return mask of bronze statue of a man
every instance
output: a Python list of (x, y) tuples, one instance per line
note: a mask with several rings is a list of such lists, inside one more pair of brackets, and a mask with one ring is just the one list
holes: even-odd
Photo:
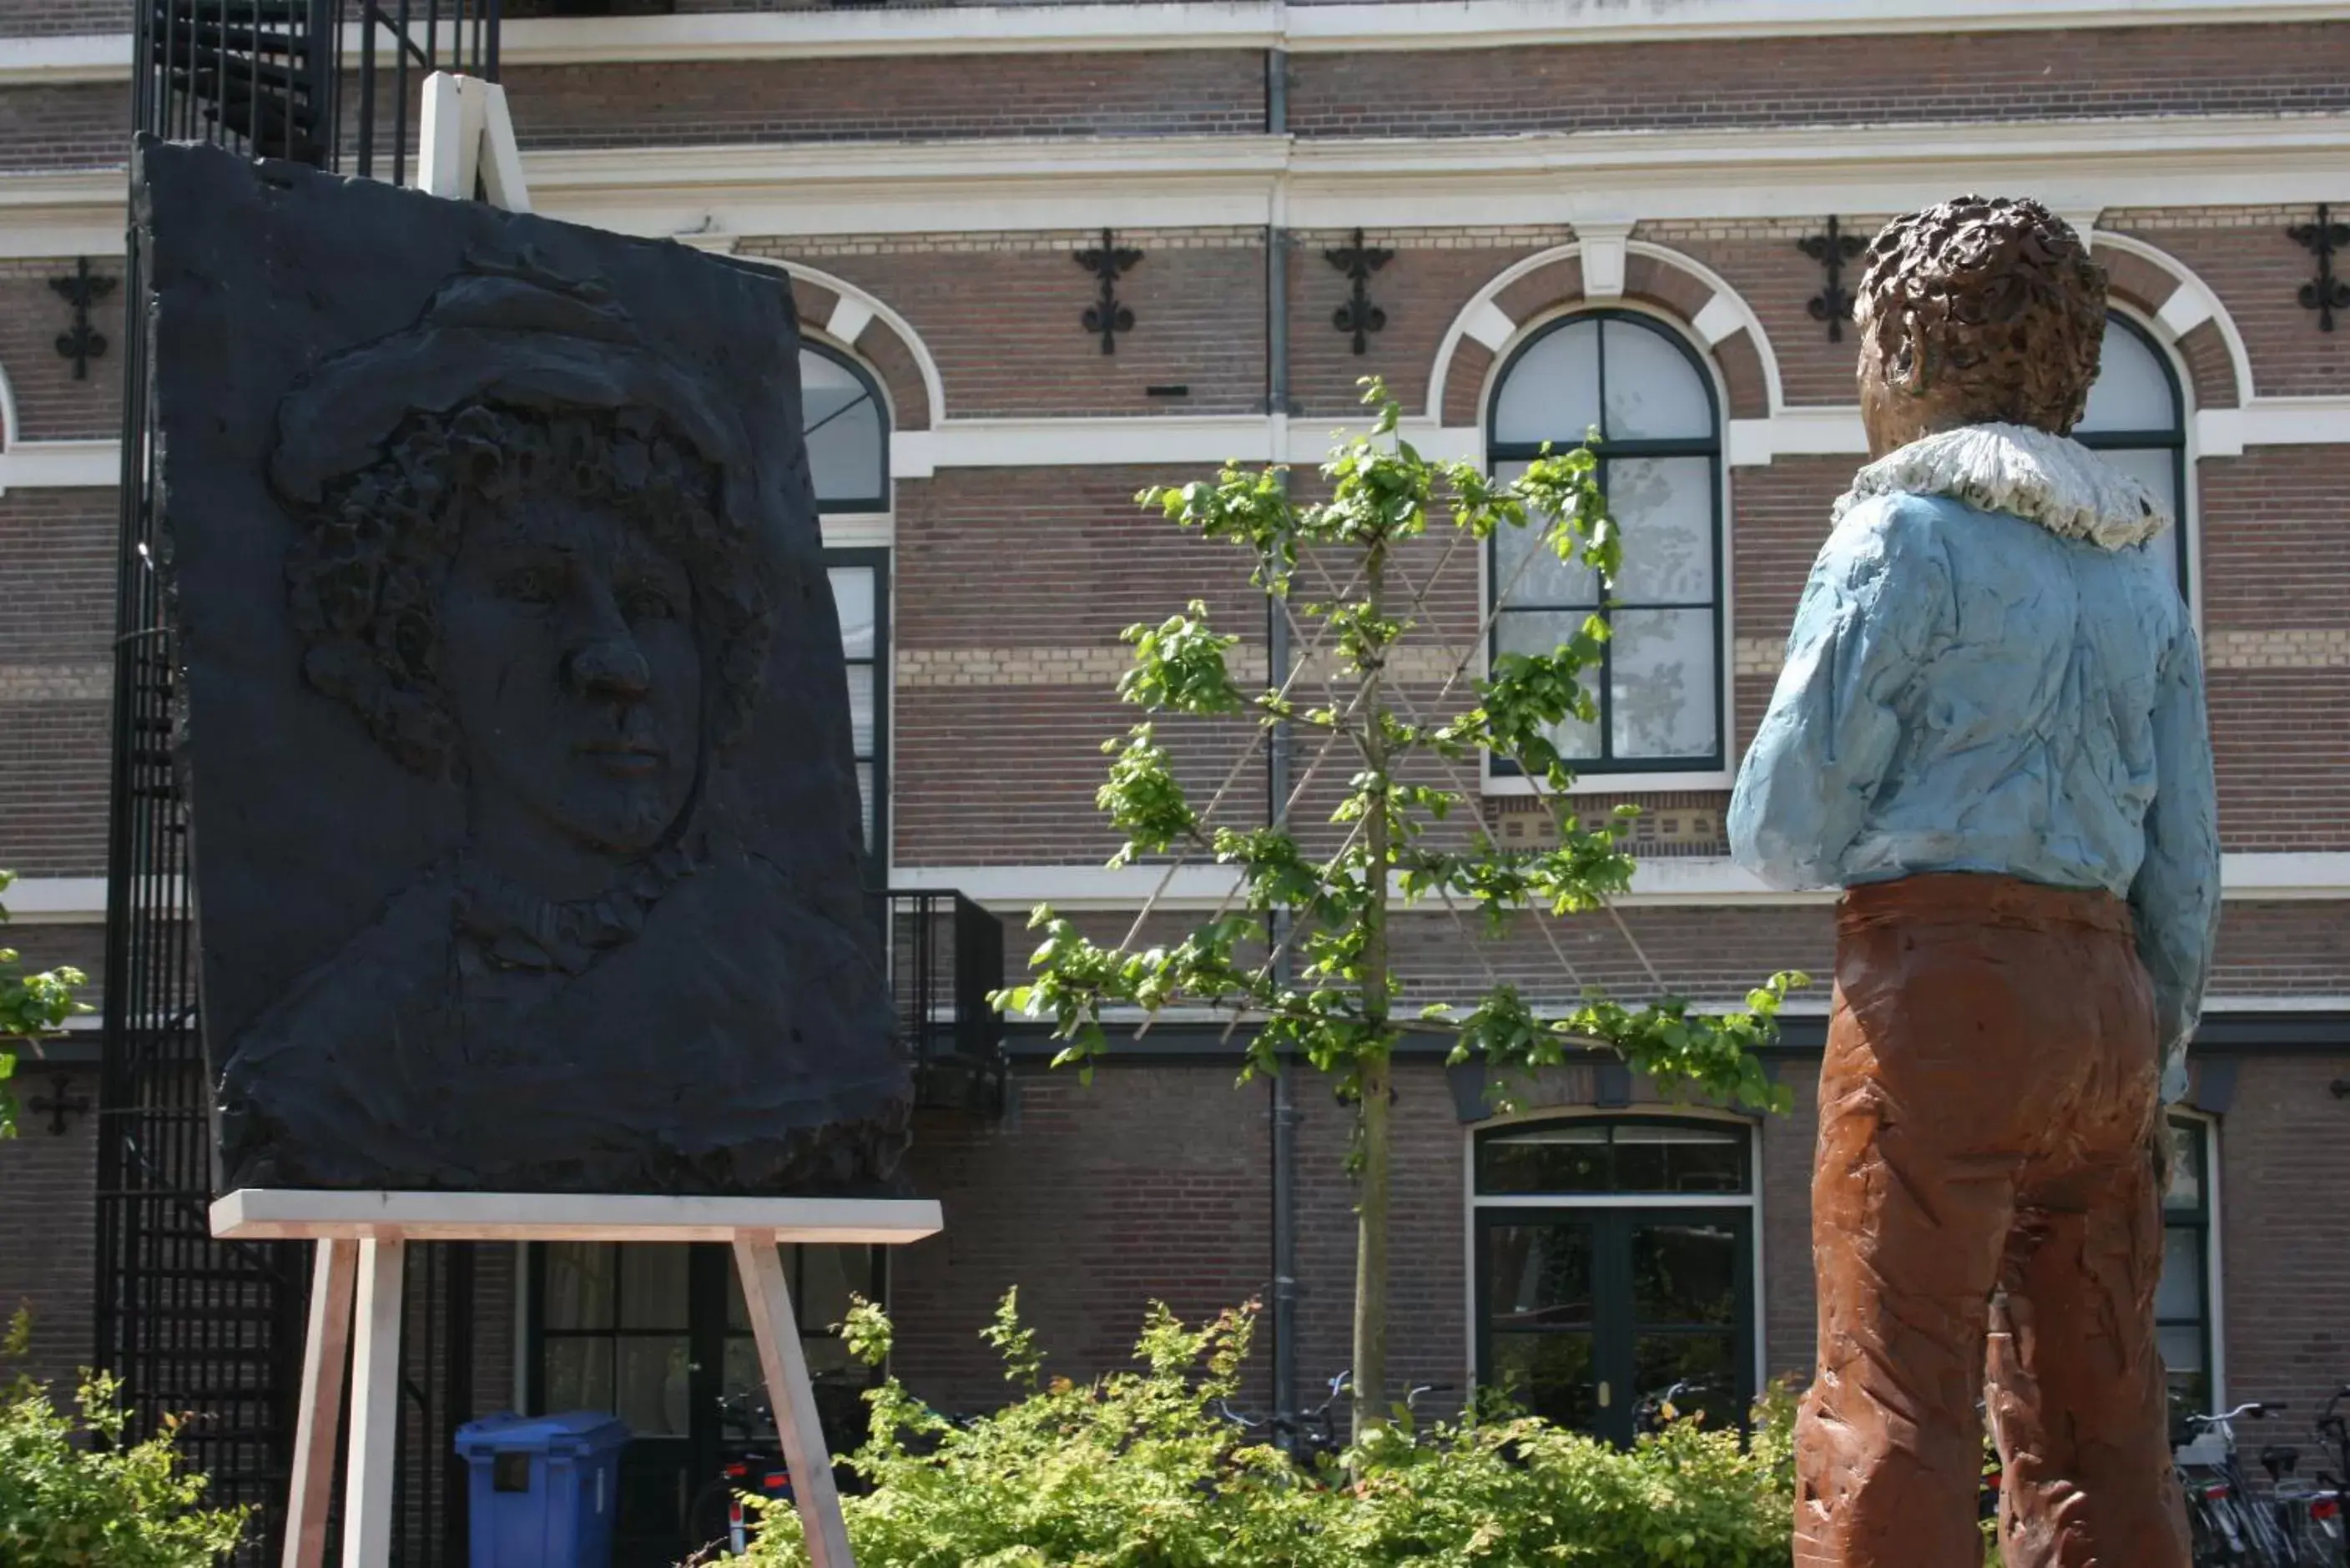
[(1968, 196), (1894, 220), (1870, 245), (1858, 306), (1860, 403), (1871, 449), (1808, 580), (1773, 701), (1742, 770), (1730, 819), (1734, 853), (1776, 887), (1840, 887), (1835, 1002), (1822, 1079), (1812, 1220), (1819, 1297), (1818, 1371), (1799, 1415), (1796, 1562), (1806, 1568), (1977, 1568), (1983, 1554), (1974, 1519), (1984, 1409), (2004, 1463), (2000, 1537), (2008, 1568), (2188, 1568), (2188, 1535), (2170, 1457), (2152, 1304), (2161, 1262), (2162, 1105), (2185, 1091), (2183, 1053), (2199, 1012), (2220, 909), (2219, 850), (2199, 653), (2165, 557), (2168, 517), (2144, 486), (2069, 439), (2095, 377), (2106, 321), (2104, 275), (2074, 233), (2036, 202)]

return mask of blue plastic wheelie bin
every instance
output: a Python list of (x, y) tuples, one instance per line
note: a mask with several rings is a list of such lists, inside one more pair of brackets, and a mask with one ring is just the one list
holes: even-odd
[(504, 1412), (466, 1424), (458, 1430), (455, 1447), (469, 1467), (470, 1568), (608, 1568), (611, 1556), (619, 1458), (629, 1434), (625, 1425), (608, 1413), (582, 1410), (532, 1417)]

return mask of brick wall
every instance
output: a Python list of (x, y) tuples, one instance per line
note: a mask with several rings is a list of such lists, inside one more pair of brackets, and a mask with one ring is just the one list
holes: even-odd
[(916, 1389), (950, 1409), (990, 1407), (1007, 1395), (998, 1366), (976, 1337), (1004, 1289), (1020, 1286), (1022, 1314), (1038, 1331), (1051, 1373), (1080, 1376), (1124, 1365), (1149, 1302), (1159, 1299), (1193, 1321), (1267, 1291), (1270, 1250), (1265, 1088), (1233, 1091), (1229, 1070), (1141, 1067), (1100, 1073), (1088, 1089), (1074, 1074), (1023, 1071), (1014, 1081), (1012, 1112), (998, 1125), (925, 1124), (912, 1160), (916, 1189), (942, 1201), (944, 1234), (893, 1254), (892, 1300), (899, 1318), (897, 1368)]
[[(33, 1335), (28, 1359), (20, 1365), (0, 1360), (0, 1380), (21, 1370), (53, 1386), (61, 1401), (68, 1400), (77, 1368), (90, 1364), (94, 1348), (96, 1117), (87, 1114), (70, 1116), (64, 1135), (52, 1136), (46, 1116), (23, 1112), (20, 1137), (0, 1143), (0, 1322), (23, 1306), (33, 1314)], [(28, 1060), (21, 1064), (14, 1085), (20, 1099), (53, 1093), (55, 1068)], [(95, 1098), (97, 1073), (88, 1065), (68, 1069), (69, 1095)]]
[[(918, 1390), (954, 1409), (990, 1406), (1005, 1397), (976, 1334), (1003, 1288), (1015, 1284), (1057, 1372), (1079, 1377), (1122, 1365), (1145, 1302), (1162, 1298), (1193, 1319), (1264, 1291), (1270, 1270), (1268, 1086), (1232, 1087), (1227, 1064), (1107, 1066), (1086, 1088), (1071, 1075), (1023, 1071), (1016, 1114), (996, 1127), (926, 1127), (918, 1142), (917, 1179), (946, 1199), (946, 1233), (900, 1255), (891, 1296), (900, 1329), (899, 1369)], [(2240, 1056), (2233, 1104), (2220, 1122), (2230, 1396), (2304, 1401), (2341, 1379), (2350, 1338), (2339, 1310), (2350, 1221), (2298, 1196), (2350, 1175), (2350, 1106), (2326, 1088), (2350, 1071), (2350, 1056)], [(1440, 1067), (1407, 1062), (1397, 1069), (1395, 1201), (1391, 1224), (1390, 1355), (1394, 1381), (1462, 1384), (1470, 1366), (1465, 1169), (1468, 1137)], [(1355, 1249), (1354, 1191), (1343, 1168), (1351, 1114), (1310, 1074), (1298, 1080), (1299, 1374), (1306, 1394), (1349, 1362)], [(1779, 1058), (1773, 1075), (1794, 1092), (1794, 1109), (1762, 1121), (1760, 1168), (1764, 1366), (1772, 1373), (1808, 1374), (1814, 1334), (1808, 1193), (1816, 1121), (1816, 1057)], [(1567, 1068), (1547, 1075), (1526, 1095), (1535, 1106), (1590, 1105), (1591, 1075)], [(1266, 1370), (1262, 1353), (1252, 1373), (1253, 1399)], [(1644, 1096), (1638, 1109), (1671, 1108)]]
[[(2241, 1064), (2235, 1103), (2220, 1127), (2220, 1241), (2224, 1269), (2228, 1396), (2231, 1400), (2283, 1399), (2294, 1407), (2288, 1431), (2298, 1437), (2325, 1395), (2350, 1379), (2350, 1256), (2339, 1204), (2309, 1200), (2307, 1194), (2336, 1192), (2350, 1177), (2350, 1103), (2328, 1089), (2350, 1074), (2350, 1057), (2245, 1058)], [(2293, 1440), (2283, 1432), (2260, 1440)]]
[(0, 171), (117, 167), (128, 161), (129, 140), (126, 84), (99, 82), (48, 86), (11, 87), (0, 91)]
[(73, 325), (73, 309), (50, 286), (50, 280), (75, 276), (75, 257), (0, 262), (0, 357), (17, 410), (19, 439), (112, 438), (120, 429), (120, 357), (124, 349), (120, 257), (91, 257), (93, 275), (115, 280), (115, 286), (89, 313), (90, 326), (107, 340), (104, 353), (89, 361), (86, 378), (75, 377), (73, 362), (57, 352), (57, 339)]
[(1385, 327), (1367, 336), (1365, 354), (1353, 353), (1351, 335), (1334, 327), (1332, 315), (1350, 299), (1351, 282), (1326, 259), (1326, 252), (1352, 244), (1352, 231), (1294, 231), (1289, 272), (1291, 397), (1298, 414), (1308, 419), (1346, 419), (1360, 413), (1360, 377), (1376, 374), (1415, 416), (1426, 407), (1428, 376), (1444, 333), (1463, 306), (1492, 276), (1521, 258), (1572, 240), (1569, 229), (1515, 226), (1464, 231), (1419, 230), (1367, 233), (1364, 244), (1395, 253), (1365, 284), (1369, 301), (1386, 315)]
[(107, 701), (73, 698), (0, 701), (0, 863), (26, 877), (91, 876), (104, 873), (109, 733)]
[(2299, 303), (2299, 291), (2316, 273), (2314, 254), (2286, 237), (2286, 228), (2314, 222), (2314, 207), (2251, 207), (2112, 211), (2100, 217), (2101, 226), (2137, 236), (2165, 251), (2204, 279), (2222, 297), (2243, 338), (2257, 392), (2262, 396), (2337, 395), (2350, 390), (2350, 344), (2342, 333), (2319, 332), (2316, 315)]
[[(1099, 246), (1099, 230), (969, 236), (842, 237), (819, 243), (751, 241), (745, 250), (798, 260), (864, 287), (908, 318), (937, 361), (953, 417), (1262, 412), (1265, 390), (1263, 237), (1260, 229), (1173, 232), (1129, 231), (1116, 235), (1118, 247), (1141, 250), (1143, 258), (1116, 282), (1116, 298), (1135, 318), (1107, 355), (1082, 320), (1098, 296), (1098, 279), (1074, 260), (1074, 252)], [(1151, 395), (1152, 386), (1188, 388), (1180, 396)]]
[(2345, 33), (2339, 26), (2161, 27), (1905, 36), (1897, 43), (1873, 36), (1294, 55), (1290, 126), (1305, 136), (1489, 135), (1546, 131), (1870, 123), (2316, 110), (2350, 105), (2350, 79), (2333, 67)]
[(1222, 50), (1053, 55), (739, 61), (515, 67), (505, 73), (518, 136), (525, 149), (589, 146), (1051, 136), (1121, 136), (1257, 133), (1263, 129), (1263, 66), (1254, 51)]
[(129, 33), (133, 11), (130, 0), (0, 0), (0, 36), (110, 33)]

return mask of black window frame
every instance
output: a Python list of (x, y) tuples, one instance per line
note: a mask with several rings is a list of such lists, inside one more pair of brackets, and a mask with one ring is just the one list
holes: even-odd
[[(1552, 334), (1579, 324), (1620, 321), (1653, 334), (1670, 345), (1685, 360), (1707, 400), (1710, 434), (1707, 438), (1607, 441), (1604, 432), (1607, 411), (1607, 333), (1603, 327), (1596, 337), (1601, 440), (1593, 446), (1603, 495), (1613, 459), (1699, 457), (1708, 459), (1711, 507), (1712, 597), (1709, 603), (1617, 602), (1605, 584), (1598, 607), (1517, 604), (1500, 607), (1497, 542), (1489, 539), (1486, 549), (1488, 607), (1496, 610), (1488, 655), (1498, 653), (1502, 615), (1513, 612), (1593, 613), (1607, 618), (1617, 610), (1711, 608), (1712, 616), (1713, 750), (1703, 757), (1616, 757), (1613, 727), (1613, 646), (1607, 646), (1597, 670), (1598, 756), (1567, 761), (1576, 775), (1722, 774), (1728, 770), (1727, 739), (1730, 691), (1727, 653), (1726, 535), (1723, 417), (1719, 389), (1701, 355), (1681, 335), (1659, 319), (1639, 312), (1613, 307), (1576, 311), (1545, 323), (1513, 350), (1493, 382), (1486, 405), (1486, 460), (1489, 474), (1503, 462), (1529, 461), (1540, 455), (1544, 442), (1502, 441), (1496, 436), (1500, 401), (1513, 371), (1528, 352)], [(1547, 442), (1555, 451), (1568, 451), (1582, 443), (1586, 432), (1563, 432)], [(1489, 764), (1495, 776), (1523, 776), (1523, 770), (1510, 759), (1493, 758)]]
[[(1498, 1332), (1533, 1336), (1547, 1333), (1590, 1334), (1596, 1378), (1624, 1388), (1627, 1398), (1598, 1417), (1594, 1430), (1620, 1441), (1629, 1434), (1638, 1412), (1634, 1362), (1638, 1337), (1649, 1334), (1707, 1336), (1721, 1333), (1718, 1325), (1642, 1324), (1637, 1318), (1627, 1260), (1631, 1231), (1638, 1223), (1720, 1222), (1734, 1233), (1732, 1353), (1736, 1383), (1733, 1397), (1742, 1428), (1758, 1393), (1758, 1314), (1761, 1286), (1754, 1247), (1761, 1223), (1760, 1168), (1752, 1123), (1722, 1119), (1632, 1113), (1540, 1116), (1480, 1127), (1471, 1137), (1470, 1185), (1473, 1269), (1470, 1283), (1474, 1378), (1479, 1387), (1493, 1386), (1494, 1306), (1488, 1297), (1492, 1264), (1492, 1232), (1499, 1228), (1541, 1224), (1589, 1226), (1593, 1250), (1593, 1318), (1589, 1328), (1514, 1326)], [(1680, 1128), (1737, 1135), (1741, 1184), (1735, 1192), (1694, 1193), (1608, 1188), (1606, 1191), (1486, 1191), (1483, 1152), (1489, 1143), (1544, 1127), (1607, 1128), (1610, 1146), (1621, 1127)]]
[[(2168, 1366), (2165, 1366), (2166, 1397), (2170, 1406), (2174, 1435), (2181, 1442), (2193, 1435), (2183, 1424), (2183, 1416), (2215, 1410), (2221, 1397), (2217, 1359), (2217, 1285), (2212, 1266), (2213, 1229), (2217, 1218), (2212, 1199), (2218, 1157), (2216, 1120), (2173, 1111), (2166, 1116), (2167, 1125), (2175, 1138), (2183, 1132), (2194, 1139), (2199, 1178), (2196, 1202), (2192, 1207), (2174, 1206), (2169, 1191), (2162, 1195), (2160, 1217), (2164, 1242), (2163, 1255), (2167, 1260), (2168, 1237), (2173, 1231), (2192, 1232), (2195, 1241), (2198, 1315), (2191, 1319), (2157, 1314), (2157, 1336), (2165, 1329), (2192, 1327), (2200, 1340), (2202, 1387), (2198, 1396), (2183, 1399), (2170, 1381)], [(2186, 1404), (2200, 1405), (2200, 1410), (2184, 1409)]]
[(2150, 330), (2125, 312), (2108, 308), (2107, 324), (2119, 326), (2141, 344), (2160, 370), (2169, 399), (2172, 418), (2168, 430), (2128, 430), (2090, 432), (2076, 430), (2072, 433), (2081, 445), (2094, 451), (2169, 449), (2177, 514), (2172, 522), (2177, 579), (2182, 601), (2194, 605), (2188, 519), (2194, 504), (2189, 491), (2191, 469), (2188, 462), (2185, 389), (2171, 357)]
[[(879, 437), (877, 493), (873, 496), (828, 501), (818, 495), (816, 507), (820, 516), (888, 513), (891, 510), (890, 445), (894, 431), (892, 410), (872, 371), (847, 351), (803, 333), (800, 341), (801, 353), (818, 356), (847, 370), (864, 389), (864, 394), (811, 426), (803, 424), (804, 436), (869, 402), (877, 411)], [(815, 478), (811, 463), (810, 477), (812, 490)]]
[[(827, 569), (868, 567), (874, 574), (873, 735), (871, 756), (853, 756), (854, 763), (869, 763), (873, 770), (872, 835), (868, 848), (870, 888), (881, 888), (889, 861), (889, 701), (892, 671), (890, 639), (891, 549), (883, 545), (825, 548), (822, 557)], [(846, 659), (851, 666), (867, 660)]]

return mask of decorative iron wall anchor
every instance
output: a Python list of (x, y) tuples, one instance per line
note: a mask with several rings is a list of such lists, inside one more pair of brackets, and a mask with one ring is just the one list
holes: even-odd
[(32, 1096), (26, 1102), (28, 1108), (37, 1114), (46, 1114), (49, 1118), (48, 1131), (53, 1136), (62, 1136), (68, 1131), (68, 1116), (85, 1115), (91, 1109), (92, 1102), (88, 1094), (69, 1094), (74, 1080), (69, 1074), (59, 1072), (53, 1075), (51, 1091), (48, 1095)]
[(1115, 293), (1116, 280), (1143, 259), (1142, 250), (1116, 246), (1112, 229), (1104, 228), (1099, 247), (1073, 253), (1073, 259), (1100, 280), (1098, 300), (1086, 310), (1081, 320), (1087, 332), (1098, 334), (1103, 355), (1116, 353), (1116, 333), (1132, 330), (1135, 319), (1130, 309), (1118, 301)]
[(2350, 246), (2350, 224), (2331, 221), (2328, 204), (2318, 203), (2315, 223), (2288, 228), (2287, 236), (2314, 254), (2317, 267), (2316, 278), (2300, 288), (2298, 297), (2303, 306), (2317, 312), (2319, 329), (2329, 333), (2334, 329), (2334, 311), (2350, 307), (2350, 286), (2334, 275), (2333, 259), (2336, 250)]
[(1854, 296), (1842, 286), (1841, 275), (1844, 266), (1860, 254), (1866, 242), (1856, 236), (1841, 234), (1838, 218), (1832, 214), (1826, 218), (1825, 232), (1798, 241), (1798, 248), (1824, 268), (1825, 280), (1824, 290), (1808, 302), (1807, 310), (1814, 319), (1826, 323), (1830, 341), (1842, 341), (1842, 327), (1850, 317)]
[(89, 317), (90, 307), (116, 289), (119, 279), (93, 275), (88, 256), (77, 257), (77, 273), (72, 276), (49, 279), (50, 286), (72, 306), (74, 313), (72, 327), (55, 339), (59, 355), (73, 361), (75, 379), (87, 379), (88, 359), (103, 356), (108, 346), (106, 337), (91, 327)]
[(1393, 257), (1393, 250), (1366, 246), (1363, 229), (1356, 228), (1349, 245), (1326, 251), (1326, 259), (1351, 280), (1351, 290), (1348, 301), (1333, 311), (1333, 326), (1340, 332), (1352, 334), (1352, 352), (1359, 357), (1367, 352), (1367, 334), (1384, 329), (1386, 312), (1370, 301), (1366, 287), (1370, 275)]

